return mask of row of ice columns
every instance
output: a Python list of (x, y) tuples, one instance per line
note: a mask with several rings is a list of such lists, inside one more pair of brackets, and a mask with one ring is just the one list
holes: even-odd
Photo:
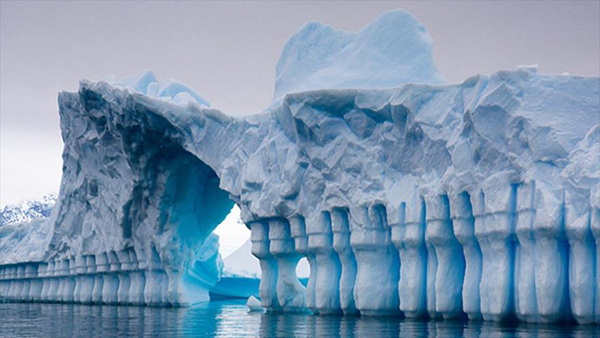
[(253, 235), (253, 250), (267, 271), (266, 278), (261, 285), (261, 294), (271, 296), (263, 302), (268, 309), (299, 310), (300, 306), (291, 306), (288, 297), (302, 293), (292, 287), (296, 279), (294, 274), (277, 272), (284, 266), (295, 266), (291, 237), (297, 254), (307, 257), (311, 270), (306, 296), (306, 307), (314, 313), (360, 313), (364, 315), (382, 315), (403, 312), (406, 317), (456, 318), (465, 315), (472, 319), (499, 321), (515, 317), (528, 322), (551, 322), (567, 320), (571, 314), (580, 323), (598, 322), (600, 318), (600, 296), (599, 269), (600, 202), (590, 196), (590, 209), (583, 216), (567, 208), (569, 196), (558, 198), (532, 181), (481, 188), (470, 193), (428, 195), (401, 203), (393, 224), (388, 224), (387, 211), (383, 203), (351, 208), (333, 208), (308, 219), (299, 215), (291, 216), (288, 221), (279, 217), (250, 224)]
[[(177, 271), (171, 272), (171, 277), (167, 282), (167, 275), (154, 248), (147, 251), (153, 252), (148, 265), (145, 256), (145, 250), (140, 250), (142, 254), (139, 260), (133, 248), (120, 251), (80, 256), (46, 262), (16, 264), (12, 266), (0, 266), (0, 299), (10, 301), (58, 302), (90, 304), (114, 304), (171, 306), (188, 305), (199, 298), (182, 293), (179, 287), (182, 275)], [(206, 295), (200, 298), (208, 298), (208, 291), (204, 290)]]

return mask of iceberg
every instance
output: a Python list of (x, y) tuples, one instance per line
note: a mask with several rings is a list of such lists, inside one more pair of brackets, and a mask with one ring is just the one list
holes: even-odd
[[(308, 24), (291, 39), (278, 65), (274, 102), (263, 114), (234, 118), (187, 99), (175, 99), (179, 93), (196, 97), (177, 85), (162, 98), (159, 84), (147, 74), (123, 85), (82, 80), (78, 92), (58, 95), (62, 133), (65, 144), (63, 177), (58, 200), (48, 220), (26, 228), (0, 229), (0, 296), (9, 301), (46, 301), (184, 306), (207, 300), (208, 291), (218, 282), (222, 269), (213, 232), (235, 203), (240, 207), (242, 220), (251, 231), (250, 250), (260, 263), (260, 305), (267, 311), (310, 311), (316, 314), (402, 315), (417, 318), (467, 318), (500, 321), (515, 318), (527, 322), (554, 322), (573, 319), (580, 323), (600, 323), (600, 104), (600, 78), (541, 74), (530, 66), (470, 78), (459, 84), (445, 84), (431, 60), (431, 41), (421, 25), (403, 11), (384, 14), (358, 33), (339, 32), (319, 24)], [(299, 282), (295, 267), (305, 257), (311, 269), (307, 286)], [(384, 62), (382, 57), (398, 55), (397, 61)], [(314, 53), (303, 47), (315, 45)]]

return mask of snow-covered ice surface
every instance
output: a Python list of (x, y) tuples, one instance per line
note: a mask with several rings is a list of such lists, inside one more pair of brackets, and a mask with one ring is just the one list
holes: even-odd
[[(251, 230), (251, 253), (260, 260), (260, 302), (267, 311), (311, 311), (317, 314), (403, 315), (410, 317), (507, 319), (514, 316), (526, 322), (552, 322), (573, 318), (582, 323), (600, 323), (600, 129), (600, 78), (541, 75), (534, 66), (476, 76), (458, 84), (445, 84), (431, 60), (431, 40), (420, 24), (403, 11), (383, 14), (359, 33), (342, 33), (320, 24), (308, 24), (289, 41), (278, 65), (274, 104), (263, 114), (234, 119), (197, 101), (178, 101), (177, 96), (195, 97), (183, 86), (174, 86), (165, 100), (160, 86), (147, 74), (125, 84), (133, 90), (103, 82), (81, 81), (79, 92), (59, 94), (61, 128), (65, 142), (63, 178), (59, 198), (49, 220), (0, 248), (0, 259), (4, 264), (0, 294), (9, 299), (47, 299), (58, 293), (66, 301), (186, 305), (206, 299), (207, 290), (219, 279), (222, 267), (211, 231), (223, 220), (235, 202), (240, 207), (242, 219)], [(18, 278), (27, 275), (27, 261), (40, 262), (41, 291)], [(311, 266), (307, 289), (297, 279), (296, 264), (304, 256)], [(403, 51), (395, 62), (381, 61), (399, 51)], [(81, 267), (81, 275), (72, 277), (73, 267)], [(93, 291), (103, 279), (100, 297)], [(385, 72), (371, 69), (380, 63)]]
[(346, 88), (376, 88), (397, 87), (406, 83), (441, 84), (446, 82), (434, 63), (432, 54), (433, 42), (425, 27), (406, 11), (388, 11), (356, 33), (338, 30), (318, 22), (310, 22), (301, 27), (287, 42), (277, 63), (275, 89), (273, 100), (277, 102), (288, 93), (319, 89)]
[(39, 199), (26, 201), (20, 204), (8, 205), (0, 208), (0, 227), (8, 224), (28, 222), (36, 219), (49, 217), (52, 209), (56, 201), (57, 196), (54, 194), (49, 194)]

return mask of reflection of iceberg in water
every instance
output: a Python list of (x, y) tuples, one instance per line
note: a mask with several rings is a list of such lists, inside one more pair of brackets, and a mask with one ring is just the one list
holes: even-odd
[[(122, 336), (157, 337), (173, 336), (182, 337), (329, 337), (335, 338), (376, 337), (456, 337), (483, 338), (504, 336), (517, 337), (599, 337), (600, 328), (596, 326), (551, 325), (516, 323), (497, 323), (478, 321), (421, 321), (393, 317), (319, 316), (297, 313), (248, 313), (243, 300), (230, 300), (206, 303), (186, 308), (112, 306), (93, 306), (66, 304), (42, 304), (38, 303), (4, 304), (0, 309), (0, 332), (1, 336), (88, 337), (113, 336), (116, 331)], [(36, 318), (36, 320), (23, 320), (23, 318)]]

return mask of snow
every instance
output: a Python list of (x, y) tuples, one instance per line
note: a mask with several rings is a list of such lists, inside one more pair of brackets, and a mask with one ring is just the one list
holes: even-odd
[[(533, 65), (473, 77), (459, 84), (445, 84), (432, 62), (431, 41), (422, 26), (406, 12), (390, 12), (383, 15), (358, 33), (338, 32), (321, 24), (308, 24), (290, 39), (278, 64), (275, 103), (263, 114), (234, 118), (189, 99), (197, 97), (179, 85), (161, 85), (147, 72), (117, 84), (82, 81), (78, 93), (60, 93), (61, 128), (65, 142), (63, 178), (60, 195), (50, 218), (34, 231), (3, 230), (1, 263), (40, 261), (62, 267), (83, 257), (95, 257), (94, 269), (108, 267), (122, 279), (109, 277), (107, 298), (114, 302), (110, 289), (133, 277), (129, 271), (146, 275), (145, 304), (187, 305), (206, 300), (222, 274), (232, 278), (255, 277), (260, 266), (259, 296), (266, 311), (311, 311), (316, 314), (400, 315), (449, 319), (459, 317), (497, 321), (515, 317), (528, 322), (556, 322), (572, 317), (581, 323), (600, 322), (599, 258), (600, 232), (599, 78), (539, 74)], [(243, 221), (251, 231), (251, 241), (225, 259), (225, 274), (213, 231), (236, 203)], [(311, 268), (307, 287), (298, 281), (297, 264), (304, 257)], [(1, 273), (19, 276), (22, 265), (4, 267)], [(63, 292), (73, 277), (59, 274)], [(3, 290), (13, 290), (13, 282), (2, 284)]]
[(13, 205), (7, 205), (0, 209), (0, 227), (8, 224), (29, 222), (36, 219), (49, 217), (49, 216), (57, 198), (56, 194), (49, 194), (38, 200), (34, 200), (26, 201), (22, 203)]

